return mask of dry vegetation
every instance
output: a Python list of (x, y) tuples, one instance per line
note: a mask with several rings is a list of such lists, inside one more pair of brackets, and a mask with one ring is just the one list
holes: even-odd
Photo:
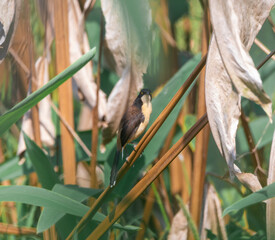
[[(251, 1), (193, 0), (189, 1), (155, 0), (100, 0), (0, 0), (0, 173), (0, 239), (168, 239), (172, 240), (185, 239), (275, 239), (275, 200), (270, 198), (275, 197), (275, 162), (274, 117), (272, 106), (275, 100), (275, 58), (274, 54), (275, 30), (275, 0)], [(128, 156), (129, 164), (121, 160), (116, 187), (109, 188), (109, 177), (116, 146), (116, 133), (122, 114), (143, 86), (153, 91), (153, 110), (148, 128), (135, 147), (127, 146), (124, 156)]]

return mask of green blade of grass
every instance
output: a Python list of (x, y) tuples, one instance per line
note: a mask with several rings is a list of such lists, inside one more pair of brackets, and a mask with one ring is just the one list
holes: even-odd
[(183, 202), (180, 196), (177, 193), (176, 198), (183, 212), (185, 217), (186, 217), (186, 221), (188, 222), (189, 227), (193, 234), (193, 236), (195, 240), (199, 240), (200, 239), (198, 231), (196, 226), (189, 212), (189, 211)]
[(60, 182), (57, 175), (54, 171), (53, 167), (50, 162), (48, 158), (45, 154), (42, 149), (38, 147), (36, 143), (33, 141), (23, 132), (24, 138), (25, 143), (27, 148), (27, 152), (39, 179), (39, 181), (42, 185), (42, 187), (51, 190), (55, 184), (60, 183)]
[(256, 192), (255, 192), (240, 200), (230, 206), (225, 209), (223, 213), (223, 217), (229, 213), (233, 211), (237, 211), (242, 209), (253, 204), (255, 204), (266, 200), (270, 198), (275, 197), (275, 183), (273, 183), (269, 185)]
[(56, 76), (50, 81), (42, 87), (36, 91), (31, 94), (8, 111), (1, 116), (0, 117), (0, 136), (7, 130), (17, 121), (22, 117), (24, 113), (34, 106), (40, 101), (54, 90), (71, 77), (86, 64), (95, 56), (96, 49), (94, 47), (62, 72)]
[(58, 193), (47, 190), (42, 188), (27, 186), (0, 186), (0, 201), (12, 201), (24, 203), (33, 205), (37, 206), (48, 207), (55, 209), (59, 211), (77, 216), (83, 216), (89, 209), (88, 207), (72, 199)]
[[(54, 209), (58, 212), (62, 212), (76, 216), (84, 216), (89, 209), (89, 207), (71, 198), (56, 192), (47, 190), (42, 188), (27, 186), (0, 186), (0, 201), (10, 201), (22, 203)], [(129, 230), (134, 231), (140, 228), (133, 226), (123, 226), (119, 224), (115, 224), (114, 227), (124, 230)], [(97, 212), (94, 219), (97, 222), (101, 222), (107, 217), (101, 213)]]

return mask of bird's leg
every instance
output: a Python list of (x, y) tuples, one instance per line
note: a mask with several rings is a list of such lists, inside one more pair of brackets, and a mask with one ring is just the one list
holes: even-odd
[[(138, 151), (135, 149), (138, 143), (139, 142), (133, 142), (129, 144), (131, 145), (135, 148), (133, 149), (136, 153)], [(143, 154), (143, 152), (142, 152), (139, 157), (141, 157)]]
[[(133, 142), (131, 143), (127, 143), (132, 146), (133, 146), (133, 150), (136, 154), (137, 152), (137, 150), (135, 149), (138, 143), (139, 142)], [(129, 163), (128, 158), (129, 158), (129, 154), (127, 158), (126, 157), (126, 162)], [(141, 157), (143, 154), (143, 152), (142, 152), (139, 157)]]
[(129, 156), (125, 147), (123, 147), (122, 150), (122, 158), (123, 160), (123, 155), (124, 149), (125, 149), (127, 157), (125, 159), (126, 163), (129, 163), (128, 158)]
[(138, 143), (139, 142), (133, 142), (128, 144), (131, 145), (134, 149), (132, 149), (136, 152), (137, 152), (135, 148), (136, 148), (136, 147)]

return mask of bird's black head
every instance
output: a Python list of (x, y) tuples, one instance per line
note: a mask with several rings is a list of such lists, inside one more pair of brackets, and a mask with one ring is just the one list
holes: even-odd
[(142, 89), (139, 94), (138, 97), (138, 98), (142, 98), (142, 96), (147, 95), (151, 96), (150, 97), (150, 102), (152, 99), (151, 90), (147, 89)]

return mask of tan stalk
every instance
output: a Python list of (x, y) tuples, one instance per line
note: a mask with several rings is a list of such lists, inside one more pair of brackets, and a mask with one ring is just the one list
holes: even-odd
[[(207, 156), (209, 136), (210, 132), (209, 124), (197, 135), (195, 149), (193, 167), (191, 190), (190, 207), (190, 213), (194, 222), (198, 229), (200, 229), (201, 214), (203, 210), (203, 206), (202, 205), (203, 201), (204, 183), (205, 177)], [(205, 69), (203, 69), (200, 74), (198, 92), (198, 102), (197, 117), (199, 118), (206, 112), (205, 93), (205, 81), (204, 83), (205, 75)], [(209, 8), (205, 7), (204, 14), (204, 20), (202, 28), (202, 54), (206, 54), (208, 50), (209, 40), (206, 36), (209, 36), (209, 32), (210, 26), (208, 9)], [(188, 231), (188, 240), (194, 239), (192, 231)]]
[[(177, 158), (169, 165), (169, 169), (170, 175), (169, 173), (170, 181), (171, 191), (172, 195), (174, 195), (181, 192), (182, 181), (181, 176), (182, 176), (181, 173), (180, 161), (177, 156)], [(181, 111), (177, 120), (178, 122), (182, 120), (183, 117), (183, 115), (182, 113), (184, 109), (184, 106), (183, 109)], [(176, 130), (177, 124), (178, 123), (175, 123), (172, 129), (174, 128), (174, 132)], [(179, 120), (180, 118), (181, 120)], [(184, 104), (185, 106), (185, 103)]]
[[(155, 231), (157, 235), (157, 236), (161, 236), (161, 234), (163, 231), (163, 227), (161, 223), (160, 222), (159, 218), (154, 215), (152, 216), (152, 220), (154, 227)], [(161, 237), (160, 238), (161, 240)]]
[[(56, 66), (57, 74), (61, 72), (70, 65), (69, 55), (68, 24), (68, 1), (54, 1), (54, 20), (56, 44)], [(61, 121), (60, 125), (61, 131), (61, 139), (62, 155), (64, 175), (64, 184), (76, 184), (76, 168), (75, 151), (74, 140), (70, 133)], [(72, 83), (71, 79), (62, 84), (58, 89), (59, 99), (59, 105), (61, 114), (72, 128), (74, 127), (73, 102)]]
[[(268, 55), (268, 53), (269, 55), (271, 51), (262, 43), (259, 39), (255, 38), (254, 43), (264, 52)], [(275, 61), (275, 56), (270, 57)]]
[[(118, 174), (117, 182), (119, 182), (122, 177), (134, 163), (139, 156), (140, 155), (156, 133), (168, 116), (174, 108), (184, 94), (196, 78), (199, 73), (204, 66), (206, 62), (206, 56), (204, 56), (190, 75), (168, 104), (141, 139), (137, 145), (135, 151), (132, 152), (128, 159), (129, 163), (124, 163), (120, 170)], [(67, 238), (67, 239), (71, 239), (76, 230), (78, 230), (88, 219), (94, 215), (108, 196), (112, 190), (109, 186), (108, 186), (96, 200), (92, 207), (90, 209), (80, 221), (73, 230)]]
[(136, 237), (136, 240), (142, 240), (144, 239), (145, 231), (149, 223), (149, 222), (151, 215), (155, 200), (155, 196), (153, 191), (151, 187), (146, 197), (146, 201), (144, 209), (144, 213), (143, 217), (141, 221), (140, 228)]
[(0, 223), (0, 233), (3, 234), (10, 234), (18, 236), (29, 235), (37, 235), (36, 232), (36, 228), (26, 227), (18, 227), (11, 224), (8, 224)]
[[(93, 110), (93, 117), (92, 138), (92, 147), (91, 165), (90, 163), (91, 169), (90, 168), (91, 177), (91, 188), (98, 188), (98, 185), (96, 173), (97, 154), (98, 140), (98, 108), (99, 94), (100, 84), (101, 64), (102, 49), (103, 41), (103, 31), (104, 27), (103, 22), (103, 17), (101, 12), (100, 37), (99, 58), (98, 57), (97, 73), (96, 82), (97, 86), (96, 97), (96, 104)], [(92, 204), (94, 202), (90, 202), (92, 206)]]
[[(171, 184), (175, 185), (177, 181), (178, 182), (177, 184), (179, 188), (177, 192), (175, 191), (174, 190), (173, 195), (179, 194), (183, 197), (182, 198), (185, 203), (189, 202), (191, 187), (190, 185), (191, 181), (192, 170), (193, 158), (193, 153), (189, 146), (188, 145), (177, 157), (177, 158), (171, 165), (175, 164), (175, 172), (178, 178), (177, 180), (173, 175), (173, 182), (171, 182)], [(178, 120), (178, 123), (183, 131), (187, 131), (186, 127), (185, 126), (185, 119), (186, 115), (193, 112), (194, 105), (194, 100), (192, 95), (195, 95), (194, 92), (195, 88), (193, 88), (190, 93), (184, 105)]]
[[(163, 199), (165, 209), (170, 221), (171, 222), (174, 216), (174, 214), (171, 205), (166, 187), (164, 182), (163, 175), (160, 175), (157, 180), (158, 181), (155, 181), (157, 189), (158, 189)], [(163, 147), (160, 152), (159, 156), (156, 160), (155, 162), (156, 162), (168, 151), (170, 147), (175, 134), (176, 133), (177, 121), (175, 121), (174, 126), (173, 124), (172, 128), (168, 134)]]
[(202, 118), (198, 120), (188, 132), (161, 158), (147, 173), (130, 191), (121, 201), (116, 207), (114, 211), (101, 222), (97, 227), (89, 236), (86, 240), (95, 240), (100, 238), (118, 219), (127, 209), (143, 192), (164, 170), (176, 157), (189, 143), (201, 130), (208, 122), (206, 113)]
[(50, 234), (50, 240), (57, 240), (58, 239), (57, 234), (55, 227), (55, 225), (51, 226), (49, 230)]
[[(148, 223), (150, 218), (153, 205), (155, 200), (155, 196), (153, 190), (150, 188), (146, 202), (144, 210), (144, 214), (143, 219), (140, 226), (140, 229), (137, 235), (136, 239), (144, 239), (145, 229)], [(167, 191), (162, 175), (161, 174), (155, 182), (154, 182), (157, 188), (162, 196), (164, 200), (164, 205), (165, 209), (170, 221), (171, 222), (173, 218), (173, 212), (170, 203)], [(155, 161), (155, 162), (165, 154), (169, 149), (176, 130), (176, 126), (177, 126), (176, 122), (175, 122), (167, 137), (164, 145), (160, 152), (159, 156)]]

